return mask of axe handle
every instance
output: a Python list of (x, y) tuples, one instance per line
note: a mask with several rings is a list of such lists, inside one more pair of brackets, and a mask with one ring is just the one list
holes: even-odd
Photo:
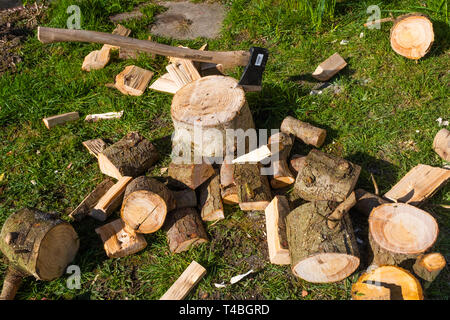
[(203, 51), (177, 47), (161, 44), (146, 40), (140, 40), (128, 37), (101, 32), (71, 29), (65, 29), (42, 27), (38, 27), (38, 31), (37, 36), (39, 41), (43, 43), (64, 42), (85, 42), (106, 44), (147, 52), (165, 56), (169, 56), (202, 62), (207, 62), (221, 64), (225, 67), (245, 66), (249, 63), (250, 53), (246, 51), (229, 51), (225, 52)]

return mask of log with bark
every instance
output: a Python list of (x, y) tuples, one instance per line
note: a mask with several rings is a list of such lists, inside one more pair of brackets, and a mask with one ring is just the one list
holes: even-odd
[(273, 264), (284, 265), (291, 263), (286, 233), (286, 218), (290, 211), (288, 200), (285, 196), (275, 196), (265, 210), (266, 226), (266, 230), (270, 262)]
[(193, 163), (177, 163), (171, 162), (168, 168), (168, 175), (174, 180), (179, 182), (181, 187), (185, 186), (191, 189), (196, 189), (203, 183), (215, 174), (215, 170), (210, 164), (203, 162), (199, 164)]
[(222, 200), (221, 195), (220, 182), (220, 178), (219, 174), (216, 174), (199, 187), (199, 210), (201, 210), (201, 217), (203, 221), (215, 221), (224, 219), (224, 212)]
[(296, 180), (294, 190), (300, 197), (308, 201), (321, 200), (335, 201), (340, 202), (345, 200), (353, 190), (359, 177), (361, 167), (344, 159), (313, 149), (307, 156), (303, 169), (299, 171)]
[(413, 264), (413, 269), (416, 275), (423, 280), (424, 284), (424, 288), (428, 288), (435, 279), (446, 265), (446, 261), (443, 255), (439, 253), (431, 253), (427, 254), (423, 254), (418, 257), (414, 265)]
[(153, 144), (142, 136), (137, 132), (131, 132), (119, 141), (103, 150), (98, 156), (99, 167), (102, 173), (117, 179), (123, 176), (137, 177), (145, 173), (159, 158), (159, 154)]
[(30, 209), (26, 208), (19, 211), (8, 217), (3, 226), (0, 235), (0, 249), (4, 255), (8, 258), (10, 267), (4, 280), (2, 292), (0, 296), (0, 300), (13, 300), (20, 285), (22, 278), (26, 276), (33, 276), (39, 280), (51, 281), (63, 275), (68, 264), (73, 261), (79, 247), (79, 239), (77, 233), (70, 224), (60, 219), (57, 214), (45, 213), (35, 209)]
[(233, 178), (234, 166), (231, 162), (225, 159), (221, 166), (220, 172), (221, 195), (223, 203), (230, 204), (238, 204), (239, 202), (237, 192), (237, 188)]
[(363, 189), (356, 189), (355, 191), (356, 199), (357, 201), (355, 205), (355, 209), (364, 214), (368, 217), (374, 208), (386, 203), (390, 202), (374, 194), (370, 193)]
[(439, 131), (436, 135), (433, 142), (433, 148), (434, 150), (440, 157), (446, 161), (450, 161), (450, 131), (444, 128)]
[(176, 207), (177, 209), (198, 207), (197, 206), (197, 196), (195, 191), (189, 188), (181, 190), (174, 190), (172, 191), (174, 199), (175, 199)]
[(281, 125), (280, 130), (285, 133), (293, 135), (307, 144), (312, 145), (318, 148), (324, 143), (326, 136), (326, 131), (327, 130), (315, 127), (309, 123), (303, 122), (288, 115), (283, 121)]
[(437, 222), (431, 215), (424, 211), (408, 204), (398, 203), (387, 203), (374, 208), (371, 213), (369, 219), (369, 240), (373, 253), (373, 259), (372, 264), (381, 265), (393, 265), (408, 266), (410, 260), (414, 260), (421, 254), (430, 249), (436, 240), (439, 232)]
[(290, 255), (292, 272), (297, 276), (307, 281), (317, 283), (324, 283), (340, 281), (353, 273), (358, 267), (360, 262), (358, 249), (349, 215), (345, 214), (334, 229), (330, 229), (327, 224), (328, 220), (327, 217), (333, 213), (337, 206), (337, 202), (323, 201), (314, 201), (300, 206), (289, 213), (286, 220), (287, 236)]
[(328, 219), (327, 224), (330, 229), (332, 229), (336, 228), (345, 214), (348, 213), (351, 208), (356, 204), (356, 199), (355, 194), (353, 191), (344, 201), (339, 204), (336, 208), (328, 217)]
[(273, 169), (273, 173), (272, 177), (270, 181), (272, 188), (277, 189), (283, 188), (288, 186), (294, 183), (295, 179), (288, 166), (287, 161), (292, 148), (293, 143), (293, 139), (288, 134), (281, 132), (273, 135), (269, 138), (268, 145), (272, 153), (272, 158), (271, 165)]
[(302, 170), (305, 164), (306, 156), (296, 154), (292, 156), (289, 163), (289, 167), (292, 173), (296, 176), (297, 176), (298, 172)]

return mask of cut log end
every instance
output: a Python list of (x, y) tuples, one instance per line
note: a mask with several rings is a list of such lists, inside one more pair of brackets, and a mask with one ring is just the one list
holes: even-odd
[(436, 135), (433, 142), (433, 148), (438, 155), (443, 159), (447, 161), (450, 161), (450, 131), (444, 128), (443, 127)]

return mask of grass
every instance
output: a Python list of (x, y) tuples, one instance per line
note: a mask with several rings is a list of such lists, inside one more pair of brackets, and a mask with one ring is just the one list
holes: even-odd
[[(283, 118), (289, 114), (328, 130), (328, 138), (321, 149), (359, 164), (363, 169), (357, 186), (373, 191), (369, 173), (374, 173), (382, 194), (387, 191), (414, 166), (421, 163), (442, 167), (443, 162), (432, 150), (432, 141), (439, 128), (436, 118), (449, 119), (449, 32), (447, 4), (442, 1), (429, 1), (426, 8), (421, 1), (378, 1), (383, 17), (414, 11), (428, 13), (433, 21), (436, 36), (434, 45), (428, 55), (417, 63), (397, 55), (389, 46), (389, 23), (382, 24), (381, 30), (362, 28), (367, 19), (366, 8), (373, 3), (365, 1), (337, 1), (333, 13), (325, 14), (319, 27), (294, 10), (304, 1), (289, 1), (285, 6), (275, 0), (225, 1), (228, 11), (220, 39), (208, 40), (210, 50), (244, 50), (253, 45), (267, 47), (271, 54), (264, 77), (264, 89), (259, 93), (248, 93), (247, 97), (258, 128), (278, 128)], [(154, 80), (165, 72), (166, 58), (142, 56), (134, 61), (121, 61), (115, 58), (104, 69), (87, 73), (80, 70), (83, 58), (101, 45), (81, 43), (60, 43), (43, 45), (31, 36), (20, 50), (24, 58), (16, 74), (6, 73), (0, 79), (0, 174), (6, 174), (0, 183), (0, 225), (13, 212), (25, 206), (60, 212), (63, 220), (103, 177), (94, 158), (82, 147), (82, 141), (99, 137), (115, 142), (131, 130), (136, 130), (155, 143), (163, 156), (151, 173), (156, 174), (169, 163), (171, 126), (170, 111), (171, 96), (149, 90), (141, 97), (129, 97), (105, 86), (127, 65), (133, 64), (154, 71)], [(51, 282), (25, 281), (17, 295), (18, 299), (158, 299), (194, 258), (209, 272), (187, 298), (197, 299), (349, 299), (351, 285), (363, 269), (341, 282), (330, 284), (312, 284), (296, 279), (287, 267), (268, 264), (263, 215), (243, 213), (236, 207), (226, 206), (226, 219), (208, 227), (211, 242), (177, 255), (170, 255), (164, 231), (145, 236), (149, 246), (138, 254), (120, 259), (107, 259), (100, 240), (93, 230), (102, 223), (89, 219), (73, 224), (81, 238), (81, 246), (74, 264), (81, 266), (81, 290), (69, 290), (66, 285), (67, 275)], [(83, 29), (111, 32), (115, 26), (107, 19), (112, 14), (129, 11), (143, 0), (83, 1), (76, 2), (81, 7)], [(317, 83), (310, 75), (317, 65), (337, 50), (349, 65), (330, 81), (341, 88), (340, 94), (309, 95), (310, 91)], [(440, 233), (435, 249), (449, 258), (449, 212), (436, 205), (450, 202), (450, 190), (447, 185), (423, 207), (439, 221)], [(125, 110), (122, 119), (96, 123), (74, 122), (48, 131), (42, 123), (43, 117), (77, 110), (83, 119), (87, 114)], [(136, 38), (145, 39), (150, 35), (148, 25), (163, 8), (150, 4), (142, 8), (144, 20), (124, 23)], [(74, 1), (64, 0), (54, 3), (42, 25), (65, 28), (67, 16), (66, 9)], [(447, 268), (426, 292), (428, 299), (448, 299), (450, 294)], [(251, 269), (257, 272), (234, 285), (218, 290), (214, 285)], [(157, 42), (199, 48), (206, 40), (181, 41), (152, 37)], [(297, 142), (293, 152), (305, 154), (311, 149)], [(357, 214), (352, 214), (354, 225), (360, 227), (366, 221)], [(229, 75), (238, 78), (243, 69), (231, 70)], [(7, 266), (4, 256), (0, 266), (1, 278)], [(349, 41), (347, 45), (339, 45), (342, 38)], [(309, 294), (302, 298), (303, 289)]]

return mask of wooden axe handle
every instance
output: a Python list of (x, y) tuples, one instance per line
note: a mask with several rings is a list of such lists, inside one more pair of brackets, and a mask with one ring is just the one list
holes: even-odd
[(250, 55), (249, 51), (229, 51), (225, 52), (203, 51), (177, 47), (161, 44), (146, 40), (140, 40), (128, 37), (101, 32), (71, 29), (65, 29), (42, 27), (38, 27), (38, 31), (37, 36), (40, 42), (44, 43), (63, 42), (71, 42), (69, 41), (106, 44), (147, 52), (165, 56), (169, 56), (202, 62), (207, 62), (221, 64), (225, 67), (245, 66), (249, 63)]

